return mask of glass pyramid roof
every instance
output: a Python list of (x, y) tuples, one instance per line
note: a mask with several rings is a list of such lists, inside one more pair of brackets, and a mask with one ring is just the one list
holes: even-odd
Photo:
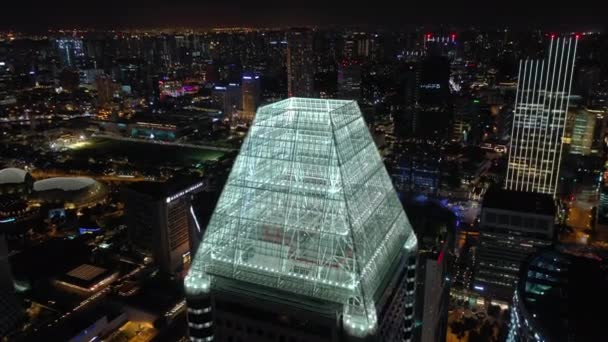
[(379, 154), (355, 101), (290, 98), (259, 109), (234, 165), (205, 233), (185, 282), (186, 290), (192, 294), (209, 292), (216, 278), (226, 278), (282, 290), (303, 296), (345, 304), (344, 321), (355, 330), (366, 331), (376, 327), (376, 317), (373, 299), (391, 266), (404, 249), (409, 251), (415, 248), (416, 239)]

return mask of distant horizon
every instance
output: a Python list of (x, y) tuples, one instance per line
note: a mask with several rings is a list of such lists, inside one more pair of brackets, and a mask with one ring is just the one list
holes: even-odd
[(291, 4), (274, 1), (233, 1), (224, 3), (202, 0), (175, 0), (170, 3), (156, 0), (134, 1), (92, 0), (85, 4), (72, 0), (63, 0), (33, 4), (26, 0), (14, 4), (0, 12), (0, 30), (13, 30), (23, 32), (32, 32), (64, 28), (116, 30), (167, 28), (180, 27), (198, 29), (241, 27), (259, 28), (270, 27), (282, 28), (304, 26), (333, 27), (365, 26), (376, 27), (454, 26), (464, 27), (468, 26), (491, 27), (509, 26), (515, 30), (535, 28), (559, 31), (568, 30), (605, 30), (607, 24), (600, 9), (586, 5), (580, 5), (566, 8), (527, 4), (523, 7), (511, 2), (507, 5), (493, 4), (491, 8), (487, 3), (476, 4), (471, 2), (464, 4), (434, 2), (430, 3), (405, 3), (399, 4), (376, 1), (372, 7), (353, 2), (335, 1), (322, 3), (311, 0), (304, 3)]
[(515, 33), (524, 33), (536, 31), (547, 34), (552, 33), (561, 35), (590, 33), (597, 34), (604, 34), (608, 32), (608, 28), (583, 28), (569, 27), (560, 28), (548, 27), (522, 27), (503, 24), (489, 25), (466, 25), (438, 24), (396, 25), (353, 24), (333, 25), (317, 25), (313, 24), (305, 25), (270, 25), (266, 26), (260, 25), (219, 25), (210, 27), (198, 26), (183, 26), (166, 24), (168, 25), (121, 27), (88, 27), (80, 26), (64, 27), (32, 28), (22, 29), (0, 28), (0, 34), (22, 34), (26, 35), (67, 33), (71, 32), (92, 33), (112, 32), (112, 31), (124, 33), (137, 32), (149, 32), (156, 31), (165, 33), (190, 31), (211, 32), (225, 32), (232, 31), (236, 32), (249, 31), (280, 31), (301, 28), (323, 31), (324, 30), (357, 30), (381, 32), (385, 31), (400, 32), (427, 32), (432, 33), (439, 32), (452, 33), (473, 31), (494, 32), (500, 32), (504, 30)]

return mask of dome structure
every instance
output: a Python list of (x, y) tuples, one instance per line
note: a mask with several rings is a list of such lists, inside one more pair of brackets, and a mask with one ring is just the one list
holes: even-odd
[(36, 192), (53, 190), (72, 191), (78, 191), (94, 185), (97, 182), (93, 179), (85, 177), (56, 177), (54, 178), (50, 178), (38, 181), (35, 182), (33, 188)]
[(93, 206), (105, 200), (107, 193), (105, 186), (93, 179), (85, 177), (55, 177), (37, 181), (33, 185), (33, 189), (36, 196), (40, 201), (51, 203), (63, 203), (67, 208), (86, 207)]
[(1, 170), (0, 171), (0, 184), (19, 184), (25, 182), (29, 173), (24, 170), (16, 168), (6, 168)]
[(18, 196), (24, 198), (30, 193), (32, 188), (33, 180), (32, 176), (26, 171), (18, 168), (6, 168), (1, 170), (0, 171), (0, 196), (5, 195), (14, 196)]

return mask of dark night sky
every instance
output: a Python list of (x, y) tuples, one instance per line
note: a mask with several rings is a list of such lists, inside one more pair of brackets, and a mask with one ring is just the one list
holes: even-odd
[(362, 0), (343, 1), (291, 0), (276, 1), (250, 0), (231, 1), (223, 0), (210, 1), (204, 0), (122, 0), (47, 0), (41, 1), (21, 0), (4, 0), (0, 8), (0, 29), (37, 30), (49, 27), (54, 28), (88, 27), (113, 28), (184, 26), (195, 27), (240, 26), (284, 26), (350, 24), (381, 24), (405, 26), (409, 24), (506, 24), (526, 27), (540, 25), (553, 29), (582, 29), (603, 28), (606, 20), (599, 5), (586, 5), (576, 2), (578, 7), (558, 7), (536, 4), (524, 5), (520, 2), (500, 0), (446, 2), (429, 0), (408, 1)]

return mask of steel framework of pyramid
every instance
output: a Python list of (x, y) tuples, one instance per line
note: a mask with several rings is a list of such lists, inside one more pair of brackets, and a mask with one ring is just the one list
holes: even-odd
[(306, 297), (344, 304), (343, 321), (349, 328), (362, 332), (372, 330), (378, 325), (373, 299), (392, 264), (404, 249), (410, 251), (416, 247), (416, 239), (379, 154), (355, 101), (290, 98), (259, 109), (224, 188), (185, 282), (186, 291), (193, 294), (210, 292), (216, 279), (225, 278), (276, 289)]

